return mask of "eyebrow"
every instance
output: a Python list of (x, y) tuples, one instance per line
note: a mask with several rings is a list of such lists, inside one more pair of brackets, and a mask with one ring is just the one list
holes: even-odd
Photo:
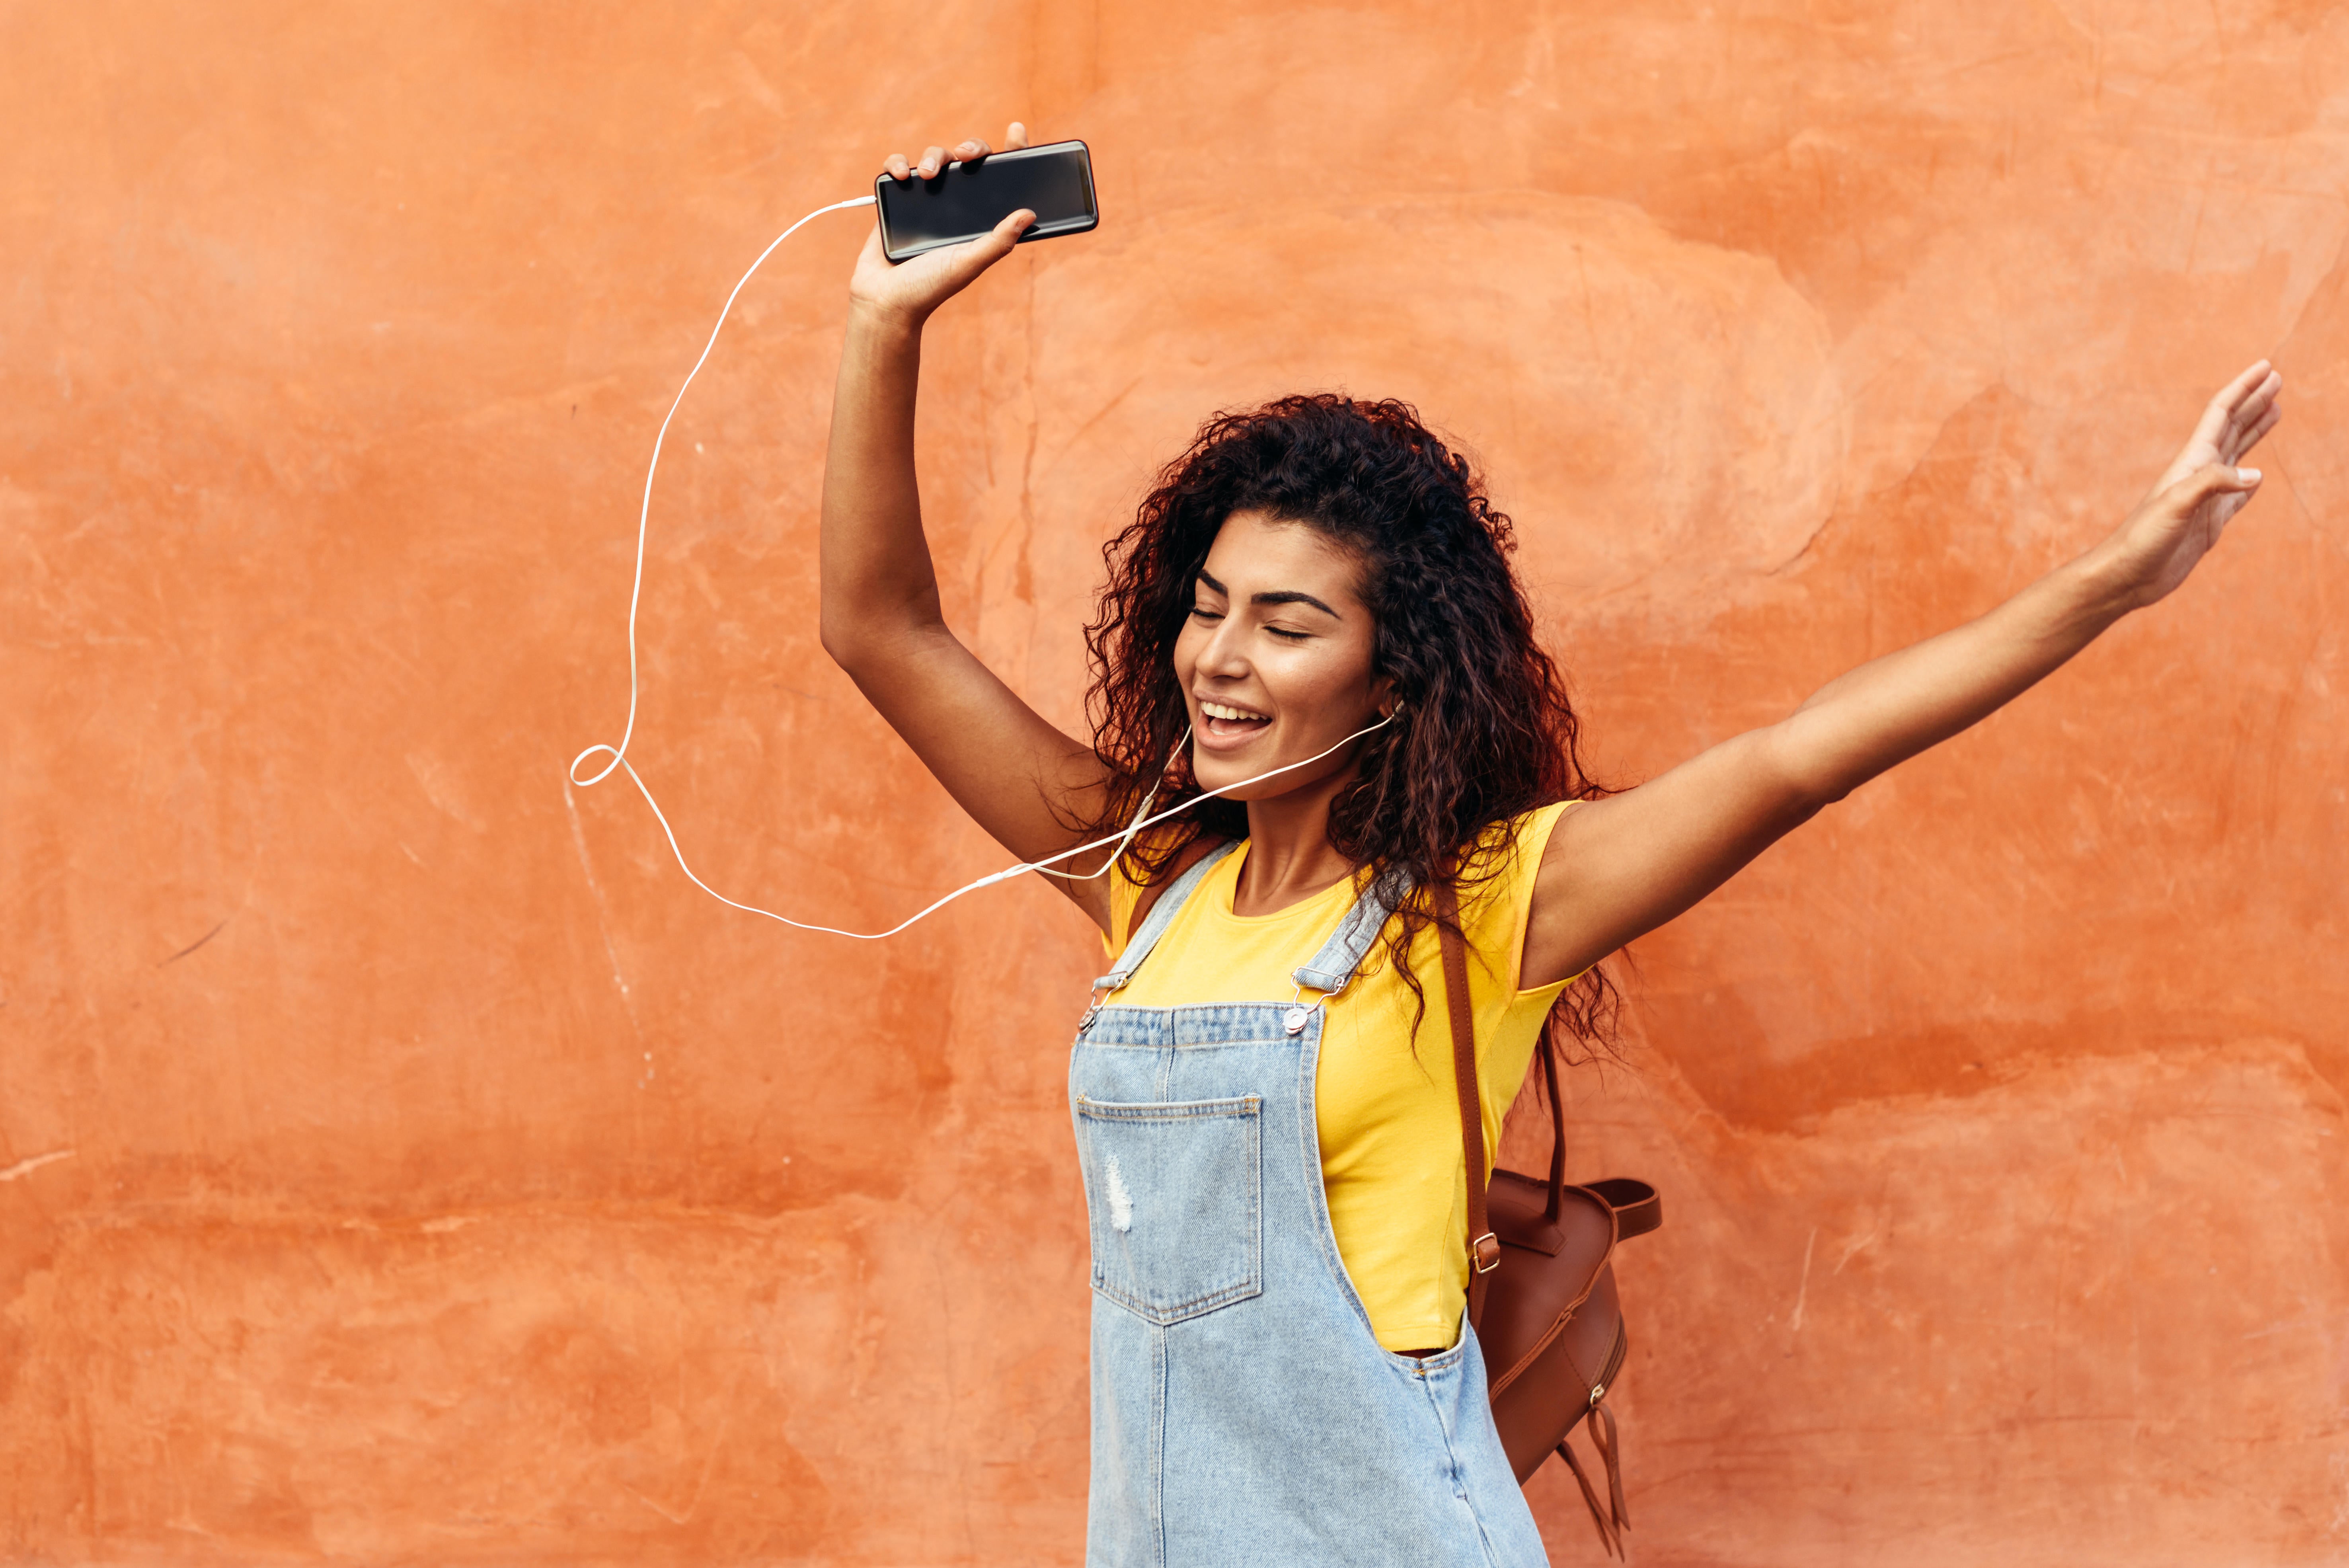
[[(1314, 596), (1297, 590), (1258, 592), (1251, 597), (1251, 602), (1257, 605), (1279, 605), (1300, 603), (1311, 606), (1337, 619), (1344, 618), (1340, 613)], [(1203, 568), (1195, 573), (1196, 580), (1216, 593), (1229, 597), (1229, 590)]]

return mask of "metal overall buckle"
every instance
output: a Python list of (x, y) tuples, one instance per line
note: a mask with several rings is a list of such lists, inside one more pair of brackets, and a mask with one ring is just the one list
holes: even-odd
[(1341, 994), (1353, 979), (1350, 972), (1337, 989), (1322, 993), (1309, 1004), (1303, 999), (1304, 982), (1299, 982), (1291, 1003), (1283, 1015), (1283, 1027), (1288, 1035), (1294, 1037), (1301, 1034), (1309, 1023), (1313, 1008), (1323, 1007), (1332, 999)]

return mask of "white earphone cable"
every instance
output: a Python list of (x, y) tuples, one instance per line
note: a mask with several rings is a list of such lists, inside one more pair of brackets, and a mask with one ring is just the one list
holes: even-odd
[[(1139, 818), (1120, 833), (1109, 835), (1039, 861), (1020, 863), (979, 878), (940, 898), (914, 915), (884, 931), (864, 933), (800, 921), (729, 898), (702, 881), (685, 860), (670, 825), (631, 763), (619, 763), (637, 788), (662, 827), (680, 870), (699, 888), (728, 906), (798, 929), (874, 941), (894, 936), (965, 895), (1032, 871), (1045, 871), (1057, 863), (1115, 843), (1122, 849), (1139, 832), (1204, 801), (1320, 761), (1360, 737), (1393, 722), (1390, 713), (1308, 758), (1195, 796), (1147, 818)], [(1114, 856), (1098, 871), (1078, 880), (1103, 875), (1115, 861)]]
[[(567, 774), (572, 783), (585, 788), (599, 783), (615, 769), (624, 765), (638, 706), (638, 676), (636, 629), (643, 577), (650, 500), (665, 435), (688, 389), (710, 354), (736, 298), (763, 262), (789, 237), (812, 219), (830, 213), (873, 205), (876, 198), (867, 195), (818, 208), (797, 220), (764, 249), (730, 291), (707, 343), (680, 388), (657, 432), (641, 503), (636, 559), (627, 621), (630, 697), (623, 738), (616, 747), (599, 743), (585, 748), (572, 763)], [(582, 780), (576, 774), (581, 764), (598, 752), (609, 752), (612, 760), (594, 776)]]
[[(568, 784), (584, 788), (597, 784), (616, 770), (625, 772), (652, 811), (683, 874), (697, 887), (727, 906), (797, 929), (873, 941), (895, 935), (963, 896), (1031, 871), (1071, 880), (1088, 880), (1106, 875), (1141, 831), (1204, 801), (1317, 763), (1357, 739), (1393, 722), (1392, 711), (1310, 757), (1200, 794), (1151, 816), (1143, 815), (1156, 799), (1159, 786), (1154, 783), (1125, 829), (1041, 860), (1018, 864), (978, 879), (946, 895), (886, 931), (864, 933), (800, 921), (727, 898), (703, 881), (686, 862), (673, 828), (626, 753), (632, 740), (639, 697), (636, 622), (644, 573), (650, 502), (663, 441), (686, 392), (709, 356), (736, 298), (768, 256), (802, 225), (822, 214), (871, 205), (875, 198), (867, 195), (820, 207), (795, 222), (764, 249), (730, 291), (707, 343), (684, 381), (657, 432), (642, 498), (627, 626), (629, 694), (626, 723), (619, 744), (593, 743), (574, 757), (566, 773)], [(1057, 864), (1112, 844), (1116, 847), (1096, 872), (1079, 874), (1050, 869)], [(579, 778), (579, 767), (600, 752), (611, 760), (589, 778)], [(1188, 729), (1175, 753), (1191, 740)]]

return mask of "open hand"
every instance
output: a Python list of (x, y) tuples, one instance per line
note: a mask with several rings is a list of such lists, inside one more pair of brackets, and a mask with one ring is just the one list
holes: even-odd
[(2239, 466), (2241, 459), (2279, 422), (2282, 378), (2264, 358), (2247, 369), (2211, 400), (2189, 441), (2147, 496), (2106, 544), (2134, 605), (2149, 605), (2175, 589), (2215, 545), (2225, 526), (2255, 493), (2261, 480), (2259, 470)]
[[(849, 286), (853, 307), (916, 327), (1010, 250), (1022, 231), (1035, 221), (1034, 212), (1023, 208), (1006, 216), (989, 234), (957, 245), (929, 251), (893, 265), (885, 256), (877, 221), (859, 257)], [(885, 162), (885, 170), (895, 180), (934, 178), (950, 161), (971, 161), (993, 151), (985, 141), (973, 138), (948, 148), (933, 145), (911, 163), (903, 153), (892, 153)], [(1012, 121), (1006, 135), (1006, 151), (1023, 149), (1030, 144), (1024, 125)]]

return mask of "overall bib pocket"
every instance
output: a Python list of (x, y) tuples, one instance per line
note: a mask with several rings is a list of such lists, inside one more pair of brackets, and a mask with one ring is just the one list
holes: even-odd
[(1103, 1296), (1154, 1324), (1170, 1324), (1257, 1295), (1262, 1290), (1261, 1198), (1261, 1103), (1258, 1097), (1172, 1103), (1111, 1103), (1078, 1096), (1076, 1106), (1092, 1248), (1092, 1286)]

